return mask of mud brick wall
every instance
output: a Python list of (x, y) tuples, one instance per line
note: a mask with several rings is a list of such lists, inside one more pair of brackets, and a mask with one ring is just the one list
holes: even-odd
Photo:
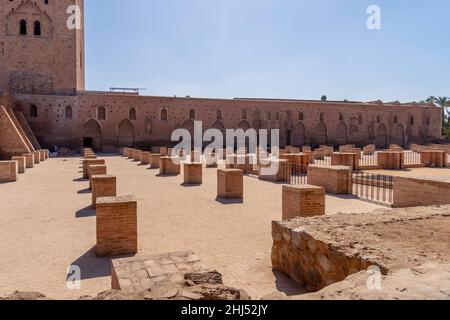
[(138, 250), (137, 227), (137, 202), (133, 196), (124, 196), (122, 197), (105, 197), (97, 199), (96, 212), (96, 232), (97, 238), (96, 253), (98, 257), (123, 255), (128, 254), (136, 254)]
[(86, 159), (88, 160), (83, 160), (83, 177), (84, 179), (88, 179), (89, 177), (89, 173), (88, 169), (90, 165), (105, 165), (106, 163), (104, 159)]
[(0, 161), (0, 183), (7, 183), (14, 182), (18, 180), (18, 165), (16, 161)]
[(441, 181), (429, 179), (394, 177), (394, 197), (393, 195), (394, 202), (393, 207), (409, 207), (426, 206), (450, 204), (450, 181)]
[(318, 186), (325, 188), (326, 192), (334, 194), (352, 194), (352, 171), (350, 167), (340, 166), (308, 166), (308, 184)]
[(238, 169), (227, 169), (223, 170), (217, 170), (217, 189), (218, 197), (227, 198), (243, 198), (243, 171)]
[(286, 221), (280, 222), (274, 221), (272, 224), (272, 235), (273, 239), (272, 256), (272, 265), (274, 269), (284, 274), (303, 286), (308, 290), (312, 292), (318, 291), (330, 285), (344, 280), (350, 275), (354, 274), (362, 270), (366, 270), (372, 263), (368, 262), (357, 256), (349, 256), (339, 250), (339, 246), (334, 246), (324, 241), (317, 239), (306, 230), (291, 221)]
[(203, 167), (202, 163), (184, 163), (184, 183), (187, 184), (192, 184), (197, 185), (202, 184), (203, 172)]
[(16, 161), (17, 163), (18, 169), (18, 173), (21, 174), (25, 173), (26, 169), (26, 158), (23, 156), (16, 156), (11, 158), (12, 161)]
[(26, 168), (34, 168), (34, 154), (32, 153), (27, 153), (22, 155), (25, 157), (26, 161)]
[(113, 197), (117, 196), (117, 178), (112, 175), (93, 175), (92, 178), (92, 204), (93, 208), (96, 208), (96, 202), (98, 198), (107, 197)]
[(294, 186), (283, 186), (282, 191), (282, 219), (287, 220), (299, 217), (310, 217), (314, 216), (325, 215), (325, 188), (309, 185), (296, 185)]

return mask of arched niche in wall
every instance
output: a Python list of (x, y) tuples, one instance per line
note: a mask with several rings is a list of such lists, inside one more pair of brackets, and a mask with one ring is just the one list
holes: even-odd
[(328, 132), (327, 127), (324, 122), (320, 122), (316, 127), (315, 129), (314, 136), (314, 140), (316, 145), (327, 145), (328, 141), (327, 132)]
[(132, 123), (127, 119), (123, 119), (119, 124), (117, 128), (118, 144), (119, 147), (133, 147), (134, 145), (134, 127)]
[(102, 129), (100, 125), (96, 120), (92, 119), (91, 119), (84, 124), (83, 129), (83, 147), (86, 148), (91, 148), (95, 151), (102, 151)]
[(342, 121), (338, 124), (336, 134), (336, 140), (337, 144), (341, 146), (349, 144), (348, 143), (348, 127), (344, 121)]
[(405, 143), (405, 130), (403, 125), (399, 123), (395, 125), (392, 138), (391, 139), (392, 143), (402, 147), (404, 147)]
[(306, 141), (306, 130), (304, 125), (303, 122), (299, 121), (294, 127), (291, 136), (291, 144), (295, 147), (302, 147), (305, 145)]
[(380, 124), (377, 129), (376, 140), (376, 144), (377, 148), (382, 149), (388, 148), (387, 147), (387, 129), (385, 125), (384, 124)]

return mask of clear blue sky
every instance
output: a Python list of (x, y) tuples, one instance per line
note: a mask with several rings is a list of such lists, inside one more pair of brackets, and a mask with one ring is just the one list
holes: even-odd
[[(144, 95), (155, 95), (234, 98), (243, 97), (318, 99), (324, 94), (330, 99), (401, 101), (421, 100), (430, 95), (450, 95), (450, 1), (443, 0), (230, 0), (86, 0), (86, 58), (87, 88), (91, 90), (108, 90), (110, 86), (148, 88)], [(375, 4), (381, 7), (382, 29), (378, 31), (367, 30), (367, 6)]]

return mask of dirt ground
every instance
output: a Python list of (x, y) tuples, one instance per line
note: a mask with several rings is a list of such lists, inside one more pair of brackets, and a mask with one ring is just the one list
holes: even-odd
[[(222, 273), (226, 284), (246, 290), (253, 298), (259, 298), (273, 292), (282, 292), (292, 295), (303, 293), (303, 289), (283, 276), (271, 271), (271, 221), (281, 219), (281, 185), (262, 181), (252, 177), (245, 177), (245, 199), (243, 203), (223, 202), (216, 201), (216, 169), (204, 169), (204, 185), (196, 187), (182, 187), (182, 176), (172, 177), (157, 177), (158, 172), (117, 156), (106, 156), (109, 173), (118, 176), (118, 195), (134, 195), (138, 200), (139, 255), (190, 250), (196, 252), (207, 266)], [(0, 185), (0, 283), (0, 295), (9, 294), (16, 290), (25, 291), (37, 291), (54, 298), (71, 299), (84, 295), (94, 296), (110, 287), (110, 259), (97, 259), (94, 254), (95, 240), (95, 211), (90, 209), (91, 195), (86, 189), (89, 183), (80, 179), (80, 158), (51, 159), (22, 175), (17, 183)], [(349, 212), (367, 213), (385, 208), (349, 197), (326, 197), (327, 215)], [(81, 267), (82, 281), (81, 290), (67, 290), (66, 285), (67, 272), (70, 264)]]

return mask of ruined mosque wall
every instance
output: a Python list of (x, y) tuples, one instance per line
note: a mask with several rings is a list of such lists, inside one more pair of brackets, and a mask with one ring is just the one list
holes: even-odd
[(143, 147), (169, 145), (172, 132), (178, 128), (192, 129), (194, 119), (203, 122), (204, 131), (209, 128), (226, 129), (238, 128), (271, 129), (280, 129), (281, 146), (289, 144), (294, 146), (327, 144), (332, 145), (341, 145), (349, 143), (360, 145), (375, 143), (380, 148), (385, 148), (391, 143), (406, 145), (410, 143), (424, 143), (441, 138), (441, 113), (439, 108), (433, 106), (369, 103), (295, 101), (279, 100), (236, 100), (140, 96), (138, 95), (89, 92), (80, 92), (74, 96), (17, 94), (18, 105), (43, 147), (54, 145), (79, 150), (83, 145), (83, 138), (92, 138), (94, 148), (99, 151), (108, 152), (116, 151), (118, 146), (138, 146)]

